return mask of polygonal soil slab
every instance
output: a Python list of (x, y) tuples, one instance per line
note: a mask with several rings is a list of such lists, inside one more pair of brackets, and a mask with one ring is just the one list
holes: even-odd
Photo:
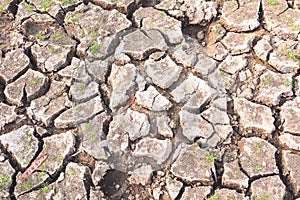
[(87, 194), (86, 188), (87, 186), (84, 180), (86, 180), (88, 175), (90, 175), (90, 171), (88, 167), (80, 165), (79, 164), (70, 162), (67, 166), (65, 171), (66, 172), (61, 174), (62, 180), (56, 182), (55, 189), (55, 193), (53, 197), (53, 199), (79, 199), (86, 200), (88, 199)]
[(126, 17), (126, 16), (120, 13), (116, 10), (104, 10), (100, 7), (89, 3), (87, 6), (83, 4), (77, 7), (74, 12), (67, 12), (65, 20), (67, 25), (66, 28), (69, 35), (72, 35), (80, 41), (78, 48), (78, 54), (82, 55), (86, 54), (86, 50), (90, 50), (87, 52), (91, 57), (98, 56), (96, 57), (106, 56), (110, 52), (109, 45), (111, 43), (110, 39), (106, 41), (105, 37), (114, 35), (117, 33), (130, 27), (131, 23)]
[(300, 135), (300, 118), (299, 114), (300, 110), (300, 97), (297, 97), (291, 101), (288, 101), (284, 103), (281, 107), (280, 118), (281, 116), (281, 121), (284, 121), (283, 128), (284, 132), (293, 133), (299, 135)]
[[(178, 66), (169, 56), (165, 56), (167, 57), (161, 59), (157, 61), (153, 59), (149, 59), (145, 62), (146, 72), (153, 82), (153, 83), (162, 88), (165, 89), (171, 86), (179, 77), (182, 70), (182, 67)], [(169, 74), (166, 77), (165, 74)]]
[(34, 99), (44, 94), (46, 91), (48, 87), (48, 77), (37, 71), (35, 71), (31, 69), (30, 68), (27, 72), (15, 81), (7, 85), (7, 86), (4, 91), (4, 93), (6, 96), (8, 101), (13, 104), (18, 105), (23, 105), (24, 98), (26, 98), (27, 102), (29, 102)]
[(274, 120), (272, 116), (272, 114), (271, 109), (265, 106), (254, 103), (251, 102), (243, 98), (235, 98), (234, 101), (234, 109), (236, 113), (240, 116), (240, 125), (243, 131), (244, 136), (245, 135), (249, 135), (248, 130), (251, 130), (250, 135), (251, 135), (253, 134), (271, 138), (271, 134), (272, 132), (275, 128), (273, 124)]
[(149, 86), (146, 91), (136, 92), (136, 96), (135, 94), (136, 99), (136, 103), (150, 110), (157, 111), (164, 111), (169, 109), (172, 105), (170, 101), (165, 97), (158, 92), (153, 86)]
[(26, 70), (29, 65), (30, 61), (28, 57), (24, 54), (24, 50), (20, 49), (15, 49), (17, 50), (13, 50), (7, 53), (3, 59), (1, 56), (0, 61), (0, 78), (7, 82), (10, 82), (17, 77), (26, 71)]
[(160, 11), (150, 7), (146, 7), (148, 8), (140, 8), (134, 12), (133, 17), (134, 21), (138, 26), (139, 27), (146, 30), (152, 29), (156, 29), (163, 33), (165, 35), (166, 35), (170, 43), (179, 43), (182, 41), (183, 37), (181, 29), (181, 22), (173, 18), (168, 16), (164, 11)]
[(239, 3), (235, 0), (232, 1), (225, 1), (223, 6), (222, 13), (221, 21), (226, 27), (232, 31), (237, 31), (237, 32), (254, 30), (256, 28), (260, 25), (259, 20), (258, 22), (259, 16), (260, 1), (258, 0), (239, 0)]
[(76, 127), (76, 125), (85, 121), (86, 121), (94, 116), (104, 110), (103, 106), (102, 105), (101, 98), (98, 96), (84, 103), (79, 104), (67, 110), (57, 117), (54, 121), (54, 123), (55, 127), (60, 128), (65, 128)]
[(281, 74), (273, 72), (269, 70), (267, 70), (264, 74), (260, 76), (260, 82), (258, 86), (257, 97), (256, 95), (255, 100), (263, 103), (270, 106), (278, 105), (282, 97), (288, 97), (293, 95), (292, 88), (292, 78), (293, 74), (289, 73), (290, 74)]
[(235, 160), (235, 161), (227, 163), (224, 164), (224, 172), (222, 178), (222, 183), (223, 185), (231, 188), (235, 188), (241, 190), (246, 190), (248, 187), (248, 183), (249, 179), (248, 178), (240, 169), (239, 165), (238, 160)]
[(284, 167), (283, 171), (285, 176), (288, 176), (289, 179), (295, 192), (295, 194), (299, 194), (300, 190), (300, 169), (299, 171), (300, 156), (289, 151), (283, 151), (282, 157), (283, 163), (283, 167)]
[(199, 199), (206, 199), (207, 196), (210, 192), (212, 188), (208, 186), (205, 186), (201, 187), (195, 187), (193, 188), (189, 187), (185, 187), (185, 190), (181, 198), (181, 200)]
[(137, 143), (136, 146), (135, 150), (133, 151), (133, 155), (139, 157), (146, 157), (153, 158), (157, 163), (158, 164), (162, 164), (169, 156), (172, 150), (172, 143), (169, 139), (161, 140), (154, 138), (144, 138)]
[(257, 36), (254, 34), (246, 33), (248, 34), (242, 34), (230, 32), (226, 34), (227, 35), (223, 38), (222, 42), (224, 45), (231, 53), (233, 55), (249, 52), (253, 46), (253, 43)]
[(30, 126), (25, 125), (18, 129), (2, 135), (0, 136), (0, 140), (1, 144), (5, 146), (8, 145), (7, 147), (8, 151), (12, 152), (13, 155), (21, 166), (23, 168), (27, 166), (33, 157), (36, 153), (38, 148), (38, 140), (34, 137), (33, 132), (34, 134), (34, 128)]
[(286, 188), (282, 181), (281, 181), (280, 177), (276, 175), (277, 176), (270, 176), (256, 180), (251, 184), (251, 190), (252, 194), (251, 196), (251, 200), (260, 199), (285, 199), (284, 197), (286, 193)]
[(110, 107), (113, 111), (117, 110), (121, 106), (125, 106), (136, 89), (136, 80), (138, 75), (137, 68), (132, 64), (127, 64), (124, 66), (119, 67), (119, 66), (113, 64), (111, 72), (109, 79), (109, 82), (112, 88), (112, 90), (110, 98)]
[(217, 189), (212, 197), (209, 198), (212, 200), (216, 200), (214, 199), (221, 200), (247, 200), (250, 198), (246, 197), (245, 198), (245, 194), (236, 192), (235, 190), (232, 190), (224, 188), (222, 189)]
[(203, 184), (208, 184), (212, 183), (213, 178), (212, 175), (212, 171), (214, 171), (214, 160), (209, 158), (214, 154), (212, 154), (207, 151), (200, 148), (196, 145), (190, 145), (185, 149), (181, 150), (179, 157), (177, 159), (172, 165), (170, 170), (175, 176), (180, 178), (188, 182), (192, 182), (195, 181), (200, 182)]
[(129, 35), (124, 36), (119, 45), (116, 49), (115, 51), (115, 55), (120, 55), (118, 54), (124, 53), (129, 55), (136, 59), (141, 60), (145, 58), (151, 51), (162, 51), (166, 50), (167, 46), (165, 42), (165, 40), (162, 34), (157, 30), (148, 30), (142, 31), (138, 29), (138, 30), (128, 34)]
[[(148, 134), (150, 130), (150, 124), (148, 118), (146, 114), (135, 111), (128, 109), (125, 113), (121, 114), (115, 115), (112, 122), (111, 121), (108, 135), (118, 135), (123, 132), (128, 133), (129, 138), (133, 141), (141, 137), (148, 135)], [(115, 138), (117, 137), (110, 136), (110, 138)]]
[(47, 93), (39, 98), (35, 99), (31, 102), (30, 107), (27, 108), (27, 112), (30, 118), (33, 119), (42, 121), (46, 126), (48, 126), (53, 123), (54, 118), (64, 110), (68, 107), (70, 107), (71, 103), (68, 99), (68, 97), (66, 93), (64, 93), (66, 89), (64, 83), (53, 80), (52, 79), (50, 87)]
[(9, 165), (9, 161), (8, 160), (4, 162), (0, 162), (0, 170), (1, 168), (0, 176), (0, 198), (7, 199), (9, 199), (9, 188), (12, 183), (12, 179), (11, 178), (14, 171), (10, 164)]
[(105, 145), (104, 145), (102, 141), (104, 136), (103, 128), (104, 124), (109, 118), (107, 114), (106, 113), (102, 113), (98, 115), (97, 115), (92, 119), (86, 123), (84, 123), (80, 124), (80, 129), (79, 136), (82, 138), (81, 149), (88, 153), (90, 155), (97, 159), (105, 159), (107, 155), (106, 154), (104, 150)]
[(265, 175), (269, 174), (278, 173), (278, 169), (276, 165), (275, 154), (277, 150), (275, 147), (265, 140), (256, 137), (252, 137), (250, 138), (242, 138), (242, 140), (238, 142), (238, 145), (240, 153), (239, 158), (241, 165), (241, 166), (250, 177), (261, 175)]
[[(44, 181), (51, 176), (52, 176), (59, 171), (62, 170), (62, 166), (65, 159), (67, 155), (69, 155), (74, 152), (75, 139), (72, 133), (69, 130), (68, 132), (46, 138), (45, 139), (44, 148), (40, 154), (40, 156), (47, 154), (48, 155), (42, 164), (38, 167), (39, 168), (35, 171), (24, 180), (22, 181), (18, 180), (15, 193), (19, 194), (29, 190), (41, 184), (45, 184)], [(32, 194), (38, 196), (42, 195), (42, 196), (46, 195), (40, 192)], [(19, 179), (20, 176), (16, 178)], [(47, 189), (50, 190), (50, 188)]]
[(291, 134), (285, 133), (283, 134), (278, 137), (279, 141), (280, 144), (284, 147), (289, 149), (293, 149), (299, 151), (300, 151), (300, 137), (298, 136), (297, 136)]
[(0, 103), (0, 111), (1, 109), (0, 118), (0, 129), (1, 131), (4, 127), (6, 125), (16, 120), (17, 119), (17, 115), (14, 110), (15, 110), (16, 107), (14, 106), (10, 106), (5, 104), (1, 102)]

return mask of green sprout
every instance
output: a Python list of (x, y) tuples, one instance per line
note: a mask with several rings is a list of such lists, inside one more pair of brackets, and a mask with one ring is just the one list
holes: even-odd
[(49, 49), (51, 52), (55, 54), (58, 53), (58, 49), (56, 49), (53, 45), (49, 45)]
[(91, 123), (87, 123), (85, 124), (84, 125), (83, 130), (84, 132), (88, 132), (91, 128)]
[(271, 76), (269, 75), (267, 75), (262, 81), (263, 84), (268, 85), (272, 83), (272, 81), (273, 81)]
[(48, 0), (41, 0), (41, 10), (44, 11), (48, 11), (51, 7), (53, 4), (53, 2)]
[(5, 67), (3, 68), (7, 67), (7, 64), (3, 62), (1, 63), (1, 67)]
[(216, 195), (214, 195), (210, 197), (209, 196), (208, 200), (219, 200), (219, 197)]
[(206, 155), (206, 158), (209, 163), (213, 163), (214, 161), (219, 159), (219, 156), (213, 153), (210, 153)]
[(75, 3), (76, 3), (77, 0), (57, 0), (63, 4), (61, 5), (67, 6), (71, 5)]
[(49, 183), (43, 183), (42, 186), (42, 188), (41, 188), (44, 193), (49, 193), (51, 190), (51, 186), (50, 188)]
[(254, 166), (256, 167), (253, 169), (257, 172), (260, 172), (262, 169), (262, 165), (258, 164)]
[(279, 2), (276, 0), (268, 0), (268, 3), (271, 5), (279, 5)]
[(86, 88), (86, 87), (85, 83), (77, 83), (76, 86), (77, 89), (81, 91), (85, 90)]
[(70, 168), (70, 174), (71, 176), (75, 176), (76, 172), (74, 168)]
[(63, 156), (61, 155), (59, 155), (56, 160), (59, 164), (60, 163), (63, 161)]
[(227, 196), (226, 200), (236, 200), (236, 198), (232, 195), (228, 196)]
[(90, 134), (88, 137), (89, 142), (93, 143), (94, 141), (95, 143), (95, 140), (97, 133), (98, 132), (94, 131), (91, 133)]
[(34, 7), (30, 4), (26, 2), (25, 5), (25, 9), (29, 12), (33, 12)]
[(100, 45), (99, 44), (95, 44), (91, 46), (90, 49), (91, 54), (94, 55), (98, 53), (99, 53), (100, 49)]
[(23, 182), (22, 187), (24, 190), (28, 190), (32, 187), (32, 183), (31, 182), (27, 180), (28, 181)]
[(287, 87), (291, 86), (292, 83), (291, 80), (287, 79), (284, 81), (284, 85)]
[(37, 39), (43, 41), (45, 41), (46, 37), (45, 39), (45, 36), (40, 33), (39, 33), (37, 34), (36, 35)]
[[(1, 193), (4, 189), (1, 185), (0, 187), (0, 191)], [(0, 199), (1, 200), (1, 196)]]
[(0, 178), (0, 184), (7, 183), (11, 182), (10, 181), (10, 176), (5, 174), (3, 175), (1, 175)]
[(38, 79), (34, 78), (30, 80), (27, 82), (30, 86), (37, 86), (35, 85), (40, 84), (44, 81), (42, 79)]

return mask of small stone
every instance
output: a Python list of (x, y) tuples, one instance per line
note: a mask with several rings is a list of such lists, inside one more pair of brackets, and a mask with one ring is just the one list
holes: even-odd
[(0, 118), (0, 130), (2, 130), (3, 129), (5, 125), (9, 124), (16, 120), (18, 116), (17, 115), (14, 111), (16, 107), (14, 106), (10, 106), (5, 104), (1, 102), (0, 103), (0, 111), (1, 109)]
[(208, 43), (208, 45), (206, 47), (206, 52), (208, 55), (209, 56), (215, 59), (215, 60), (222, 61), (223, 61), (226, 56), (227, 56), (228, 52), (228, 51), (225, 47), (221, 42), (216, 42), (218, 43)]
[(215, 70), (217, 66), (216, 62), (211, 58), (207, 56), (204, 52), (200, 52), (197, 56), (198, 59), (197, 62), (194, 67), (194, 70), (204, 76), (208, 76), (207, 75)]
[(273, 48), (270, 43), (271, 38), (269, 37), (271, 36), (265, 35), (262, 39), (258, 41), (256, 45), (254, 46), (254, 50), (257, 56), (261, 59), (265, 61), (269, 60), (268, 59), (268, 57), (270, 53), (273, 49)]

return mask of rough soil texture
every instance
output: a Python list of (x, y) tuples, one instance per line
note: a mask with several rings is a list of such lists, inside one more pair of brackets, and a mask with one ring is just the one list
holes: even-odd
[(1, 0), (0, 5), (0, 199), (35, 199), (146, 200), (234, 200), (291, 200), (300, 198), (300, 39), (300, 2), (296, 0), (234, 0), (230, 1), (174, 0)]

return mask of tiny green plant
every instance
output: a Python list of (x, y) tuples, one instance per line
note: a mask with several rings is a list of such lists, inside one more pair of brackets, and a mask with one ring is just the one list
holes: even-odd
[(214, 161), (219, 159), (219, 156), (213, 153), (210, 153), (206, 155), (206, 158), (209, 163), (213, 163)]
[(33, 12), (34, 7), (30, 4), (26, 2), (25, 5), (25, 9), (29, 12)]
[(286, 87), (290, 87), (292, 84), (291, 80), (287, 79), (285, 81), (284, 79), (284, 84)]
[(262, 165), (258, 164), (254, 166), (256, 167), (253, 169), (257, 172), (260, 172), (262, 169)]
[(85, 83), (77, 83), (76, 86), (77, 89), (81, 91), (85, 90), (86, 88), (86, 87)]
[(271, 5), (279, 5), (279, 2), (276, 0), (268, 0), (268, 3)]
[(92, 55), (97, 55), (95, 54), (99, 53), (100, 49), (100, 44), (95, 44), (90, 47), (90, 51)]
[(24, 181), (22, 184), (22, 188), (25, 190), (29, 190), (32, 186), (32, 183), (29, 181)]
[(75, 3), (76, 3), (77, 0), (57, 0), (63, 4), (61, 5), (67, 6), (71, 5)]
[(41, 0), (41, 10), (43, 11), (47, 11), (52, 7), (53, 3), (51, 0)]
[(226, 200), (236, 200), (236, 198), (232, 195), (230, 195), (226, 197)]
[(7, 67), (7, 64), (3, 62), (1, 63), (1, 67), (5, 67), (3, 68)]
[(5, 183), (9, 183), (10, 181), (10, 176), (5, 174), (4, 174), (0, 176), (0, 184), (3, 183), (1, 184)]
[(96, 130), (92, 132), (91, 132), (89, 136), (88, 137), (89, 142), (93, 143), (94, 142), (95, 142), (96, 137), (97, 133)]
[(265, 76), (262, 80), (262, 83), (265, 85), (270, 85), (272, 82), (273, 81), (271, 76), (269, 75)]
[(41, 188), (44, 193), (49, 193), (51, 190), (51, 186), (50, 188), (49, 183), (43, 183), (42, 186), (42, 188)]
[(38, 40), (44, 41), (46, 39), (44, 35), (40, 33), (37, 33), (36, 36)]
[(59, 155), (56, 160), (58, 163), (61, 163), (63, 160), (64, 159), (62, 155)]
[(91, 127), (92, 127), (90, 122), (85, 124), (84, 125), (83, 130), (85, 133), (89, 131), (90, 129), (91, 131)]
[(71, 176), (75, 176), (76, 174), (76, 172), (74, 168), (70, 168), (70, 174)]
[(219, 200), (220, 199), (219, 196), (215, 195), (212, 196), (207, 199), (210, 200)]
[(44, 81), (42, 79), (38, 79), (34, 78), (30, 80), (27, 82), (30, 86), (35, 86), (42, 83)]
[(52, 45), (49, 45), (49, 50), (53, 53), (55, 54), (58, 53), (59, 50)]

